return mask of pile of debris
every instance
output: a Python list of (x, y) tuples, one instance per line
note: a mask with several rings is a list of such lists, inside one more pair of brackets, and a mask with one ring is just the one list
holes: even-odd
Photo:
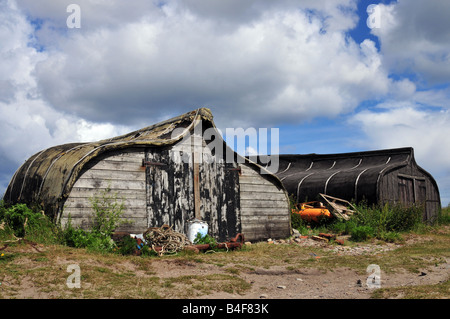
[(295, 209), (292, 210), (292, 213), (300, 215), (301, 218), (309, 222), (318, 222), (322, 219), (336, 218), (341, 219), (348, 220), (352, 214), (356, 213), (356, 208), (349, 202), (345, 200), (327, 195), (323, 194), (319, 194), (325, 203), (318, 201), (314, 201), (301, 203), (297, 204)]
[(170, 225), (164, 225), (161, 227), (151, 227), (141, 234), (135, 234), (121, 233), (117, 232), (113, 234), (113, 239), (118, 243), (123, 242), (124, 237), (131, 237), (135, 242), (134, 255), (140, 255), (145, 248), (156, 253), (160, 256), (167, 254), (173, 254), (185, 250), (189, 250), (198, 253), (201, 251), (205, 251), (215, 249), (232, 249), (241, 248), (244, 243), (244, 236), (240, 233), (238, 234), (228, 242), (213, 244), (193, 244), (184, 234), (174, 231)]
[[(317, 235), (301, 235), (297, 229), (293, 229), (293, 235), (288, 239), (280, 239), (276, 240), (271, 238), (267, 239), (267, 244), (295, 244), (308, 245), (308, 242), (311, 246), (315, 242), (323, 243), (327, 243), (331, 242), (336, 243), (340, 245), (344, 245), (345, 239), (343, 236), (339, 237), (334, 234), (324, 233), (320, 233)], [(252, 243), (246, 242), (247, 246)]]

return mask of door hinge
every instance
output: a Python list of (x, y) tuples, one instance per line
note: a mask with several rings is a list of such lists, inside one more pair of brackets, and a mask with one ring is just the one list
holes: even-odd
[(143, 159), (142, 162), (142, 167), (155, 166), (165, 166), (168, 164), (156, 162), (146, 161)]

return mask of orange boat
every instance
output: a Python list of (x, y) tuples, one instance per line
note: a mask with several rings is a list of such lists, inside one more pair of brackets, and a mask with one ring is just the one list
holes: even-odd
[(297, 205), (298, 209), (294, 209), (293, 208), (292, 213), (298, 214), (302, 217), (301, 218), (308, 222), (312, 221), (319, 222), (320, 219), (325, 218), (332, 218), (333, 216), (330, 212), (321, 202), (315, 202), (317, 201), (314, 202), (310, 202), (302, 203)]

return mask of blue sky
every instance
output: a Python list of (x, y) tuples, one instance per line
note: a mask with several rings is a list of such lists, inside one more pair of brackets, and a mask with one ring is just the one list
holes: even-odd
[[(280, 153), (337, 153), (414, 146), (417, 163), (434, 176), (439, 186), (443, 205), (450, 203), (450, 82), (450, 23), (447, 18), (450, 3), (439, 0), (377, 1), (357, 0), (182, 0), (152, 1), (145, 0), (96, 2), (84, 0), (0, 0), (0, 173), (0, 193), (4, 192), (15, 170), (30, 156), (47, 147), (70, 142), (93, 141), (129, 132), (199, 107), (210, 107), (219, 128), (279, 128)], [(75, 2), (79, 5), (81, 28), (69, 28), (67, 7)], [(369, 29), (367, 7), (372, 4), (377, 5), (377, 26)]]

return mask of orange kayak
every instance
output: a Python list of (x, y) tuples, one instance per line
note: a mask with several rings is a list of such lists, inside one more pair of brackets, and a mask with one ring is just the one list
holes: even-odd
[(298, 214), (306, 221), (313, 221), (318, 222), (322, 218), (332, 218), (333, 216), (329, 211), (329, 210), (322, 206), (323, 207), (315, 207), (311, 205), (307, 205), (310, 203), (304, 203), (299, 205), (300, 207), (301, 208), (297, 210), (295, 209), (292, 210), (293, 213)]

